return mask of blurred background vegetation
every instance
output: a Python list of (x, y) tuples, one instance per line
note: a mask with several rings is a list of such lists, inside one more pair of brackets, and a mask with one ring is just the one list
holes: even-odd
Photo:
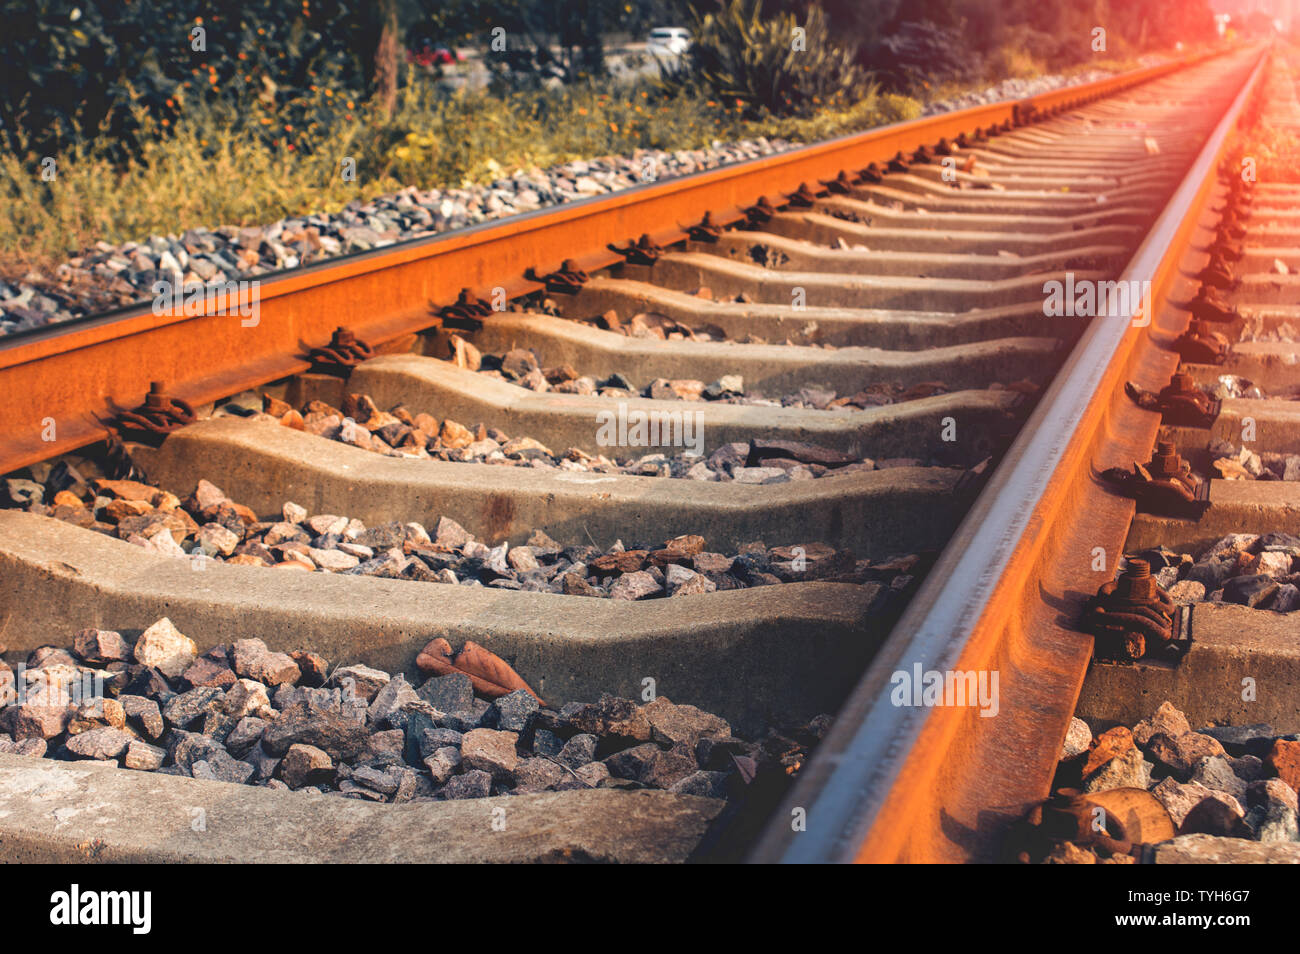
[[(927, 99), (991, 80), (1128, 63), (1139, 54), (1213, 39), (1214, 26), (1207, 0), (826, 0), (818, 4), (786, 0), (245, 0), (237, 10), (194, 0), (0, 0), (4, 24), (0, 43), (0, 251), (9, 262), (65, 254), (102, 239), (114, 242), (201, 225), (262, 223), (289, 214), (324, 211), (405, 186), (438, 187), (490, 181), (518, 169), (645, 148), (684, 149), (763, 134), (808, 141), (916, 116)], [(684, 26), (694, 35), (690, 53), (660, 66), (641, 47), (651, 27)], [(1107, 52), (1093, 52), (1092, 28), (1107, 28)], [(356, 160), (357, 181), (342, 181), (342, 156)], [(794, 26), (805, 29), (804, 50), (792, 51), (790, 38)], [(50, 157), (58, 174), (52, 182), (40, 175)]]

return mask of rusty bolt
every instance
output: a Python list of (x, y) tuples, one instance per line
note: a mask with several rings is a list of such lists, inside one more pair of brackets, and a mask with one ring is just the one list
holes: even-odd
[(1149, 564), (1146, 560), (1132, 559), (1127, 564), (1118, 581), (1116, 592), (1122, 598), (1137, 601), (1151, 601), (1156, 595), (1156, 582), (1151, 573)]
[[(1182, 472), (1183, 463), (1174, 444), (1169, 441), (1161, 441), (1157, 443), (1156, 449), (1148, 466), (1149, 471), (1156, 479), (1167, 479), (1179, 476)], [(1141, 561), (1134, 561), (1144, 566)]]

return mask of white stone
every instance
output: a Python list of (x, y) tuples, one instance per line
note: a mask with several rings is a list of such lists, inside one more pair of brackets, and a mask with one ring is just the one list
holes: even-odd
[(197, 650), (195, 642), (178, 631), (169, 618), (164, 617), (147, 629), (137, 642), (134, 649), (134, 659), (141, 664), (154, 667), (170, 678), (175, 678), (193, 663)]

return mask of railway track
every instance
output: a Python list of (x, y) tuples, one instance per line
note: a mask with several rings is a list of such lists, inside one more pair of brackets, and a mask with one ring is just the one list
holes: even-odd
[[(996, 855), (1008, 826), (1046, 796), (1092, 648), (1068, 606), (1113, 577), (1121, 554), (1157, 545), (1196, 547), (1229, 523), (1243, 533), (1268, 518), (1247, 482), (1209, 484), (1209, 507), (1197, 522), (1147, 516), (1088, 468), (1150, 461), (1161, 416), (1134, 399), (1161, 391), (1178, 361), (1167, 340), (1192, 299), (1216, 208), (1248, 198), (1211, 178), (1261, 68), (1256, 50), (1168, 65), (1084, 87), (904, 125), (289, 274), (264, 286), (257, 321), (134, 310), (3, 342), (0, 368), (15, 402), (0, 442), (12, 506), (0, 514), (4, 644), (15, 667), (107, 670), (113, 693), (157, 702), (168, 733), (81, 712), (7, 725), (13, 748), (82, 757), (74, 766), (0, 753), (0, 850), (14, 858), (182, 859), (715, 860), (751, 855), (762, 860), (975, 860)], [(1147, 680), (1201, 721), (1240, 720), (1180, 677), (1213, 653), (1204, 604), (1184, 658), (1094, 665), (1081, 711), (1092, 720), (1131, 720)], [(892, 706), (888, 682), (913, 667), (1000, 674), (996, 719), (976, 709)], [(453, 667), (436, 642), (486, 647), (493, 701), (449, 707)], [(1149, 282), (1154, 294), (1092, 319), (1044, 302), (1116, 282)], [(1278, 390), (1289, 351), (1243, 348), (1239, 375)], [(49, 798), (73, 812), (111, 805), (95, 833), (48, 810)], [(1252, 414), (1284, 453), (1287, 409)], [(150, 684), (140, 669), (156, 643), (180, 653), (157, 663), (166, 679)], [(1272, 253), (1246, 251), (1235, 296), (1259, 287), (1244, 269)], [(196, 834), (187, 812), (197, 801), (220, 822)], [(237, 677), (280, 688), (252, 704)], [(87, 768), (87, 760), (132, 762), (149, 773)], [(344, 799), (269, 791), (322, 785)], [(1233, 397), (1219, 407), (1216, 428), (1241, 418)], [(338, 689), (374, 679), (362, 706)], [(1188, 372), (1207, 387), (1230, 365)], [(1163, 434), (1190, 450), (1200, 432)], [(574, 738), (591, 738), (592, 751), (571, 759)]]

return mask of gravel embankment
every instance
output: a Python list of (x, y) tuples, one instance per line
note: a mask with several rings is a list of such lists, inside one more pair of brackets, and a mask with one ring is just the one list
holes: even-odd
[[(526, 686), (513, 689), (495, 683), (475, 695), (479, 672), (516, 676), (502, 660), (469, 643), (478, 664), (409, 684), (404, 676), (357, 665), (334, 668), (314, 652), (272, 652), (261, 639), (244, 639), (197, 654), (195, 642), (164, 617), (138, 636), (88, 628), (76, 634), (71, 648), (41, 647), (13, 667), (0, 660), (0, 752), (57, 759), (112, 761), (127, 769), (392, 803), (597, 788), (652, 789), (723, 799), (736, 796), (758, 777), (794, 775), (831, 723), (828, 715), (750, 742), (734, 736), (726, 720), (662, 696), (644, 705), (607, 695), (594, 703), (548, 708)], [(435, 639), (420, 660), (448, 649)]]
[(597, 196), (644, 184), (643, 171), (650, 167), (656, 180), (673, 178), (735, 162), (791, 149), (795, 143), (759, 138), (694, 150), (641, 150), (630, 156), (614, 156), (572, 162), (542, 170), (521, 171), (488, 185), (426, 190), (410, 187), (395, 194), (351, 203), (339, 213), (288, 217), (264, 226), (196, 228), (181, 233), (114, 245), (103, 241), (59, 266), (53, 274), (30, 274), (16, 285), (0, 281), (0, 336), (154, 299), (153, 284), (160, 281), (184, 288), (252, 280), (344, 255), (462, 228), (486, 221)]
[[(994, 85), (930, 103), (922, 110), (922, 115), (926, 116), (1038, 95), (1058, 89), (1095, 82), (1115, 74), (1110, 70), (1089, 70), (1069, 76), (1053, 75), (1029, 78), (1011, 78)], [(1138, 59), (1139, 68), (1154, 66), (1164, 61), (1166, 57), (1155, 55), (1148, 55)]]

